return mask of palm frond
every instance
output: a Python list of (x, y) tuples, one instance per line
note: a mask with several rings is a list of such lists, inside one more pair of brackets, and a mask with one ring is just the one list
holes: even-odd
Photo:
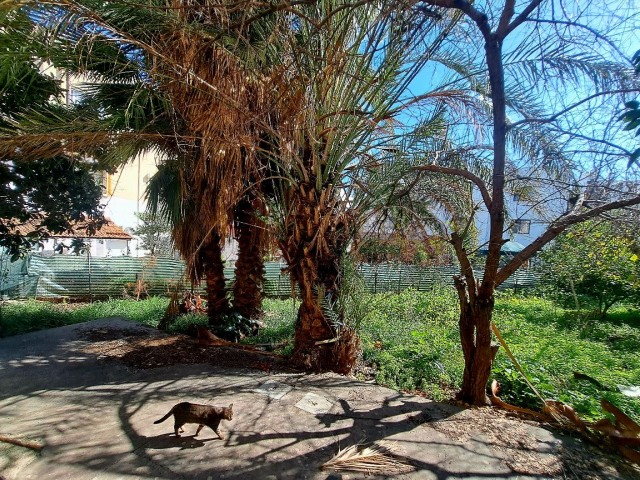
[(392, 453), (390, 449), (377, 445), (366, 447), (362, 445), (353, 445), (344, 449), (340, 449), (334, 457), (329, 461), (323, 464), (321, 468), (325, 470), (357, 472), (370, 475), (392, 475), (410, 471), (414, 469), (413, 467)]

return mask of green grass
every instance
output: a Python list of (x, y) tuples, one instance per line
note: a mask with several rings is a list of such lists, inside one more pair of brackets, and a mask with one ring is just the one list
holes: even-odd
[[(622, 395), (617, 389), (618, 385), (640, 385), (640, 362), (637, 355), (640, 343), (639, 311), (622, 308), (615, 309), (607, 320), (584, 319), (576, 313), (558, 308), (550, 301), (504, 295), (497, 303), (494, 319), (511, 349), (543, 397), (557, 399), (568, 403), (584, 416), (590, 419), (602, 418), (602, 412), (599, 404), (600, 398), (606, 398), (640, 422), (640, 400)], [(540, 402), (530, 391), (502, 351), (497, 358), (493, 373), (503, 387), (503, 399), (527, 406), (540, 406)], [(597, 380), (608, 389), (603, 391), (589, 381), (575, 379), (574, 372), (585, 374)]]
[(397, 389), (412, 391), (417, 390), (425, 391), (431, 397), (438, 400), (448, 397), (448, 391), (456, 387), (462, 377), (463, 365), (456, 325), (457, 309), (454, 292), (445, 287), (438, 287), (428, 293), (421, 293), (411, 290), (407, 290), (399, 294), (387, 294), (369, 295), (363, 301), (370, 305), (370, 310), (361, 321), (361, 334), (364, 360), (376, 364), (377, 370), (376, 379), (378, 383)]
[(256, 344), (271, 344), (276, 347), (275, 352), (285, 355), (291, 355), (293, 346), (294, 327), (299, 301), (291, 299), (280, 300), (276, 299), (265, 299), (263, 303), (265, 314), (263, 320), (265, 328), (261, 329), (258, 335), (245, 339), (245, 343)]
[[(511, 349), (536, 387), (545, 398), (561, 400), (571, 405), (586, 419), (602, 418), (599, 399), (606, 398), (640, 422), (640, 400), (621, 395), (617, 389), (618, 385), (640, 385), (640, 313), (635, 309), (617, 308), (604, 320), (563, 309), (550, 300), (537, 297), (502, 293), (497, 296), (494, 319)], [(364, 359), (377, 367), (376, 379), (378, 383), (397, 389), (410, 391), (421, 390), (436, 400), (446, 399), (461, 381), (463, 366), (457, 323), (458, 314), (457, 299), (453, 288), (437, 287), (429, 292), (406, 291), (399, 294), (359, 294), (349, 308), (360, 317), (350, 321), (359, 324)], [(33, 301), (4, 303), (0, 316), (0, 337), (112, 316), (121, 316), (149, 326), (156, 326), (168, 303), (167, 299), (154, 298), (144, 301), (116, 300), (88, 305), (58, 305)], [(292, 300), (266, 299), (265, 304), (265, 329), (247, 342), (280, 345), (279, 352), (290, 353), (298, 304)], [(502, 387), (501, 396), (505, 401), (539, 409), (540, 402), (523, 380), (501, 348), (497, 356), (492, 377), (498, 379)], [(169, 330), (182, 333), (190, 323), (207, 324), (203, 315), (188, 315), (178, 319)], [(575, 371), (600, 381), (608, 390), (600, 390), (592, 383), (574, 378)]]
[(48, 302), (30, 300), (18, 302), (14, 301), (4, 303), (0, 308), (0, 337), (4, 337), (93, 320), (108, 317), (124, 317), (142, 324), (155, 327), (164, 313), (168, 304), (168, 298), (154, 297), (144, 301), (126, 300), (113, 300), (88, 304), (55, 304)]

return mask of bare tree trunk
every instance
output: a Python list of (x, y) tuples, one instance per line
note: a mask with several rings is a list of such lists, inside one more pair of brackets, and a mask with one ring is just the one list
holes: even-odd
[[(483, 290), (478, 286), (472, 266), (463, 244), (463, 235), (453, 232), (451, 238), (451, 242), (461, 266), (461, 275), (454, 277), (454, 284), (458, 294), (460, 307), (459, 328), (465, 365), (461, 389), (457, 398), (467, 403), (475, 405), (486, 405), (490, 403), (486, 391), (487, 384), (491, 371), (492, 364), (497, 350), (492, 348), (491, 335), (491, 319), (494, 306), (494, 299), (493, 290), (488, 291), (488, 294), (483, 294)], [(486, 272), (483, 283), (488, 280)]]
[(492, 346), (491, 337), (491, 318), (494, 306), (494, 300), (493, 295), (487, 299), (478, 297), (470, 301), (465, 281), (458, 277), (454, 280), (460, 301), (460, 308), (459, 327), (465, 365), (461, 389), (457, 396), (461, 400), (467, 403), (480, 406), (490, 404), (486, 389), (496, 351)]
[(265, 271), (264, 266), (264, 256), (266, 252), (267, 232), (263, 221), (259, 218), (258, 213), (262, 208), (263, 203), (256, 199), (251, 200), (247, 199), (240, 202), (236, 210), (236, 236), (238, 243), (238, 258), (235, 265), (235, 278), (233, 286), (233, 308), (245, 318), (260, 318), (263, 314), (262, 308), (263, 288)]
[(205, 276), (207, 296), (207, 310), (208, 320), (210, 325), (216, 325), (220, 323), (221, 317), (229, 312), (229, 303), (226, 295), (226, 291), (224, 273), (224, 263), (222, 259), (222, 249), (220, 236), (213, 232), (209, 237), (201, 252), (201, 257)]

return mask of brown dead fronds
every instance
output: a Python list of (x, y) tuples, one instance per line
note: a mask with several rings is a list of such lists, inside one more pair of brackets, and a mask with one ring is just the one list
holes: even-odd
[(389, 448), (376, 445), (366, 447), (362, 445), (358, 444), (342, 449), (340, 449), (332, 459), (321, 466), (321, 470), (345, 471), (357, 472), (370, 475), (391, 475), (406, 472), (414, 469), (413, 467), (395, 455)]

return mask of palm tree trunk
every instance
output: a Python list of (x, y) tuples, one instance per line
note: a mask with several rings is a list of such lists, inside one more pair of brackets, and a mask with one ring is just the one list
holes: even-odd
[[(337, 303), (340, 287), (340, 261), (348, 236), (348, 228), (343, 217), (337, 214), (328, 191), (319, 195), (311, 185), (303, 185), (293, 195), (294, 213), (287, 219), (287, 236), (279, 243), (287, 261), (292, 279), (300, 288), (301, 304), (296, 322), (294, 348), (292, 362), (311, 371), (333, 371), (345, 374), (350, 372), (355, 364), (360, 341), (353, 330), (342, 327), (341, 313), (333, 308)], [(332, 311), (330, 319), (327, 315), (328, 310)]]
[(221, 317), (229, 312), (229, 303), (226, 294), (224, 271), (224, 263), (222, 259), (222, 252), (221, 239), (218, 234), (212, 233), (201, 251), (201, 257), (205, 276), (207, 296), (207, 309), (208, 321), (210, 325), (216, 325), (220, 323)]
[(267, 231), (263, 221), (259, 219), (258, 212), (263, 210), (263, 203), (255, 197), (253, 201), (246, 199), (240, 202), (236, 210), (236, 236), (238, 243), (238, 258), (235, 264), (235, 278), (233, 286), (233, 308), (244, 317), (254, 319), (259, 318), (263, 315), (262, 306), (263, 288), (265, 271), (264, 266), (264, 256), (266, 252), (267, 240)]

